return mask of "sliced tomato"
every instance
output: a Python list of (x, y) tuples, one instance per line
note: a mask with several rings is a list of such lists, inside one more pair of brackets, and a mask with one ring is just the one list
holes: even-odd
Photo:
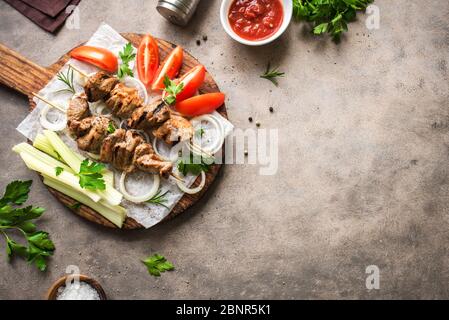
[(88, 46), (81, 46), (74, 49), (70, 52), (70, 56), (75, 59), (91, 64), (111, 73), (116, 71), (118, 66), (118, 60), (116, 56), (110, 51), (106, 49), (98, 47)]
[(203, 114), (211, 113), (223, 104), (226, 96), (222, 93), (207, 93), (209, 94), (198, 95), (185, 100), (181, 101), (176, 104), (176, 110), (182, 114), (188, 116), (197, 116)]
[(159, 68), (156, 76), (153, 82), (152, 86), (152, 90), (160, 90), (164, 89), (163, 81), (166, 74), (171, 80), (178, 74), (180, 69), (182, 65), (183, 57), (183, 51), (182, 47), (178, 46), (168, 55)]
[(197, 92), (199, 88), (203, 83), (205, 78), (206, 70), (203, 65), (198, 65), (190, 70), (179, 79), (179, 83), (183, 82), (183, 89), (176, 97), (176, 101), (180, 102), (193, 96)]
[(142, 83), (148, 88), (152, 83), (158, 69), (159, 65), (159, 52), (157, 43), (151, 35), (146, 35), (142, 40), (139, 46), (136, 59), (138, 75)]

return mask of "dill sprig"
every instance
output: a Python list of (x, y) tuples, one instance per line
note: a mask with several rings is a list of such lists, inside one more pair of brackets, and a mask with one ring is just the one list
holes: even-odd
[(285, 73), (283, 72), (279, 72), (278, 68), (271, 69), (270, 61), (267, 66), (266, 72), (259, 77), (266, 79), (270, 81), (276, 86), (278, 86), (278, 82), (276, 78), (279, 77), (283, 77)]
[(74, 85), (74, 74), (72, 68), (69, 67), (67, 70), (66, 74), (59, 72), (57, 75), (57, 79), (62, 82), (67, 86), (67, 88), (56, 91), (58, 92), (70, 92), (73, 94), (75, 94), (76, 93)]
[(161, 189), (159, 189), (157, 193), (150, 199), (145, 202), (150, 203), (162, 206), (168, 209), (170, 208), (166, 205), (166, 202), (169, 200), (166, 198), (166, 194), (169, 192), (168, 190), (164, 193), (163, 194)]

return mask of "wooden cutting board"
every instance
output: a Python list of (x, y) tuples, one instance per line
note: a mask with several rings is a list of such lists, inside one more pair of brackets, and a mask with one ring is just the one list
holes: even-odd
[[(48, 67), (42, 67), (36, 64), (0, 43), (0, 83), (1, 83), (29, 97), (30, 111), (36, 106), (32, 99), (32, 92), (37, 92), (43, 88), (57, 73), (69, 59), (68, 53), (63, 56), (55, 63)], [(215, 164), (206, 175), (206, 181), (205, 186), (202, 191), (194, 195), (185, 194), (172, 210), (165, 220), (172, 218), (183, 212), (190, 207), (200, 199), (213, 182), (221, 168), (221, 164)], [(117, 228), (117, 227), (92, 209), (84, 205), (77, 209), (71, 209), (76, 214), (88, 220), (101, 225), (112, 228)], [(200, 89), (200, 93), (219, 92), (219, 88), (209, 73), (207, 72), (205, 81)], [(181, 75), (191, 68), (199, 64), (197, 59), (184, 50), (184, 62), (181, 71)], [(165, 57), (176, 45), (164, 40), (157, 39), (159, 47), (161, 62)], [(51, 188), (47, 187), (52, 194), (61, 202), (69, 208), (77, 202), (71, 198)], [(129, 40), (137, 48), (143, 35), (131, 33), (125, 33), (121, 35)], [(131, 218), (127, 217), (122, 229), (139, 229), (144, 227)], [(226, 108), (224, 104), (218, 111), (222, 115), (227, 118)], [(201, 182), (199, 177), (192, 186), (196, 186)]]

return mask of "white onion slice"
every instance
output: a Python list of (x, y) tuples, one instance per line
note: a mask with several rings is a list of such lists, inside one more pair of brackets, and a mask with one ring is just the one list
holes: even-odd
[(201, 182), (197, 187), (193, 188), (189, 188), (182, 182), (178, 180), (176, 180), (176, 182), (179, 188), (180, 189), (184, 192), (188, 194), (195, 194), (199, 192), (204, 188), (206, 180), (206, 175), (204, 171), (201, 171)]
[(146, 201), (150, 199), (155, 195), (156, 195), (159, 189), (160, 183), (160, 179), (159, 175), (155, 174), (151, 176), (153, 176), (153, 184), (150, 190), (146, 193), (141, 195), (135, 196), (128, 193), (125, 186), (125, 182), (127, 174), (127, 172), (123, 171), (120, 178), (119, 186), (120, 188), (120, 192), (123, 194), (124, 198), (134, 203), (141, 203)]
[(138, 91), (140, 96), (144, 102), (145, 105), (148, 104), (148, 95), (147, 90), (144, 84), (138, 79), (133, 77), (128, 76), (123, 79), (123, 83), (128, 87), (136, 88)]
[(48, 112), (49, 112), (52, 107), (48, 105), (46, 105), (42, 110), (40, 114), (40, 124), (46, 129), (53, 131), (61, 131), (65, 129), (66, 128), (67, 120), (65, 114), (59, 113), (58, 114), (58, 119), (56, 122), (52, 122), (47, 119)]
[(158, 149), (157, 144), (158, 139), (154, 137), (152, 143), (153, 149), (158, 156), (162, 158), (162, 160), (167, 161), (173, 162), (174, 164), (179, 157), (179, 152), (182, 148), (183, 147), (182, 143), (179, 143), (174, 146), (170, 149), (170, 153), (169, 157), (166, 156), (160, 153)]
[(199, 116), (192, 119), (191, 120), (192, 125), (195, 129), (195, 125), (204, 121), (210, 122), (215, 128), (218, 135), (215, 140), (211, 147), (207, 148), (203, 148), (203, 146), (200, 146), (203, 150), (209, 153), (214, 154), (220, 151), (224, 142), (224, 130), (219, 120), (214, 116), (210, 114), (206, 114)]
[(147, 143), (151, 143), (149, 135), (144, 131), (143, 130), (131, 129), (133, 131), (144, 137), (144, 138)]

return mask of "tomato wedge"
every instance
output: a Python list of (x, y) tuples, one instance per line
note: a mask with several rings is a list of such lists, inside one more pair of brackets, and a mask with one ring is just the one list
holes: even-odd
[(159, 65), (159, 52), (157, 43), (151, 35), (146, 35), (142, 40), (139, 46), (136, 59), (138, 75), (142, 83), (148, 88), (152, 83), (158, 69)]
[(206, 94), (195, 96), (185, 100), (181, 101), (176, 104), (176, 110), (182, 114), (188, 116), (197, 116), (203, 114), (211, 113), (212, 112), (223, 104), (226, 96), (222, 93), (209, 93)]
[(183, 51), (182, 47), (178, 46), (168, 55), (158, 70), (155, 78), (152, 85), (152, 90), (160, 90), (164, 89), (163, 81), (166, 74), (171, 80), (178, 74), (180, 69), (182, 65), (183, 57)]
[(70, 56), (75, 59), (91, 64), (111, 73), (116, 71), (118, 66), (118, 60), (116, 56), (110, 51), (106, 49), (98, 47), (88, 46), (81, 46), (74, 49), (70, 52)]
[(176, 101), (180, 102), (193, 96), (204, 82), (206, 71), (205, 67), (202, 65), (198, 65), (190, 70), (179, 79), (179, 83), (184, 83), (183, 89), (176, 97)]

